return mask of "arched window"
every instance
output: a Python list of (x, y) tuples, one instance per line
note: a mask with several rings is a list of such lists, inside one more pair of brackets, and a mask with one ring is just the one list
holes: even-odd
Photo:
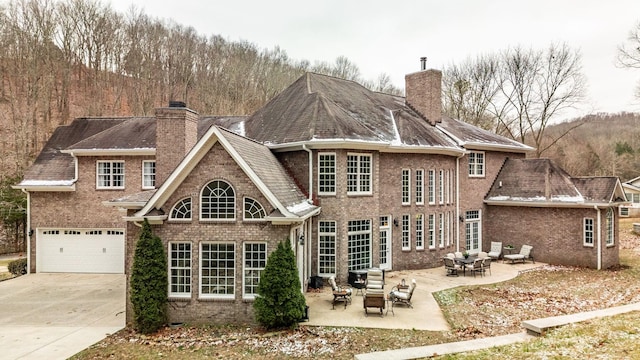
[(266, 215), (264, 208), (257, 200), (248, 197), (244, 197), (244, 210), (243, 212), (244, 216), (244, 220), (259, 220), (263, 219)]
[(200, 218), (202, 220), (235, 220), (235, 193), (230, 184), (222, 180), (214, 180), (204, 186), (201, 195)]
[(615, 244), (614, 221), (614, 212), (612, 208), (608, 208), (606, 215), (606, 244), (607, 246), (611, 246)]
[(170, 220), (190, 221), (192, 218), (192, 202), (190, 196), (189, 198), (185, 198), (177, 202), (173, 207), (170, 212)]

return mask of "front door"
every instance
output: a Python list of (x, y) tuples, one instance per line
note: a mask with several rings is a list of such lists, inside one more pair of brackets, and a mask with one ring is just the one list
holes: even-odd
[(481, 237), (481, 218), (479, 210), (475, 210), (471, 211), (467, 211), (465, 218), (466, 240), (466, 245), (465, 249), (471, 253), (477, 253), (480, 251)]
[(389, 216), (380, 216), (379, 242), (379, 252), (380, 262), (379, 266), (381, 269), (390, 270), (391, 268), (391, 233), (390, 220)]

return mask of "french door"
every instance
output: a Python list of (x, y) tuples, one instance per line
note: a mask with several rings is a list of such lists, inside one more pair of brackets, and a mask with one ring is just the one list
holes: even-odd
[(379, 266), (381, 269), (390, 270), (391, 268), (391, 238), (390, 216), (380, 216), (379, 241), (379, 254), (380, 262)]
[(465, 223), (466, 241), (465, 250), (471, 253), (478, 253), (482, 242), (481, 235), (481, 217), (480, 210), (474, 210), (470, 211), (466, 211), (465, 216)]

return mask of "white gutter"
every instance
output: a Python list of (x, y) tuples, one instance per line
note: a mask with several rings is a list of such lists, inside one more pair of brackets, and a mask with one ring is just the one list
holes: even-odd
[(27, 216), (26, 231), (27, 253), (27, 274), (31, 273), (30, 269), (31, 259), (31, 236), (29, 235), (31, 231), (30, 208), (30, 194), (27, 190), (23, 189), (20, 190), (25, 193), (27, 196)]
[(601, 253), (602, 249), (601, 228), (602, 227), (601, 220), (601, 211), (596, 204), (595, 206), (594, 204), (594, 208), (597, 212), (597, 224), (598, 222), (597, 229), (598, 229), (597, 234), (597, 270), (601, 270), (602, 264), (602, 255)]
[(308, 165), (309, 171), (309, 193), (308, 198), (312, 203), (313, 201), (313, 154), (311, 150), (307, 148), (306, 144), (302, 144), (302, 149), (308, 153), (309, 155)]

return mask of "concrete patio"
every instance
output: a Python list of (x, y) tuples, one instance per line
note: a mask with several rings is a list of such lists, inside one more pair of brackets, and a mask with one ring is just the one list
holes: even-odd
[(324, 280), (324, 287), (318, 291), (313, 290), (305, 294), (306, 300), (309, 307), (309, 321), (300, 324), (304, 326), (343, 326), (373, 328), (413, 329), (419, 330), (442, 331), (449, 330), (449, 326), (432, 294), (443, 289), (466, 285), (477, 285), (501, 282), (514, 278), (522, 271), (546, 265), (542, 263), (534, 263), (529, 262), (512, 264), (494, 260), (491, 267), (491, 275), (473, 277), (468, 271), (465, 277), (460, 273), (459, 277), (447, 276), (444, 267), (430, 269), (403, 271), (390, 271), (385, 274), (385, 294), (389, 293), (394, 286), (400, 283), (403, 278), (408, 284), (412, 279), (416, 279), (417, 286), (412, 297), (413, 309), (403, 305), (393, 306), (393, 314), (390, 308), (385, 309), (383, 317), (375, 309), (369, 308), (369, 316), (365, 315), (362, 296), (354, 290), (351, 303), (346, 306), (339, 301), (332, 310), (333, 295), (328, 282)]

